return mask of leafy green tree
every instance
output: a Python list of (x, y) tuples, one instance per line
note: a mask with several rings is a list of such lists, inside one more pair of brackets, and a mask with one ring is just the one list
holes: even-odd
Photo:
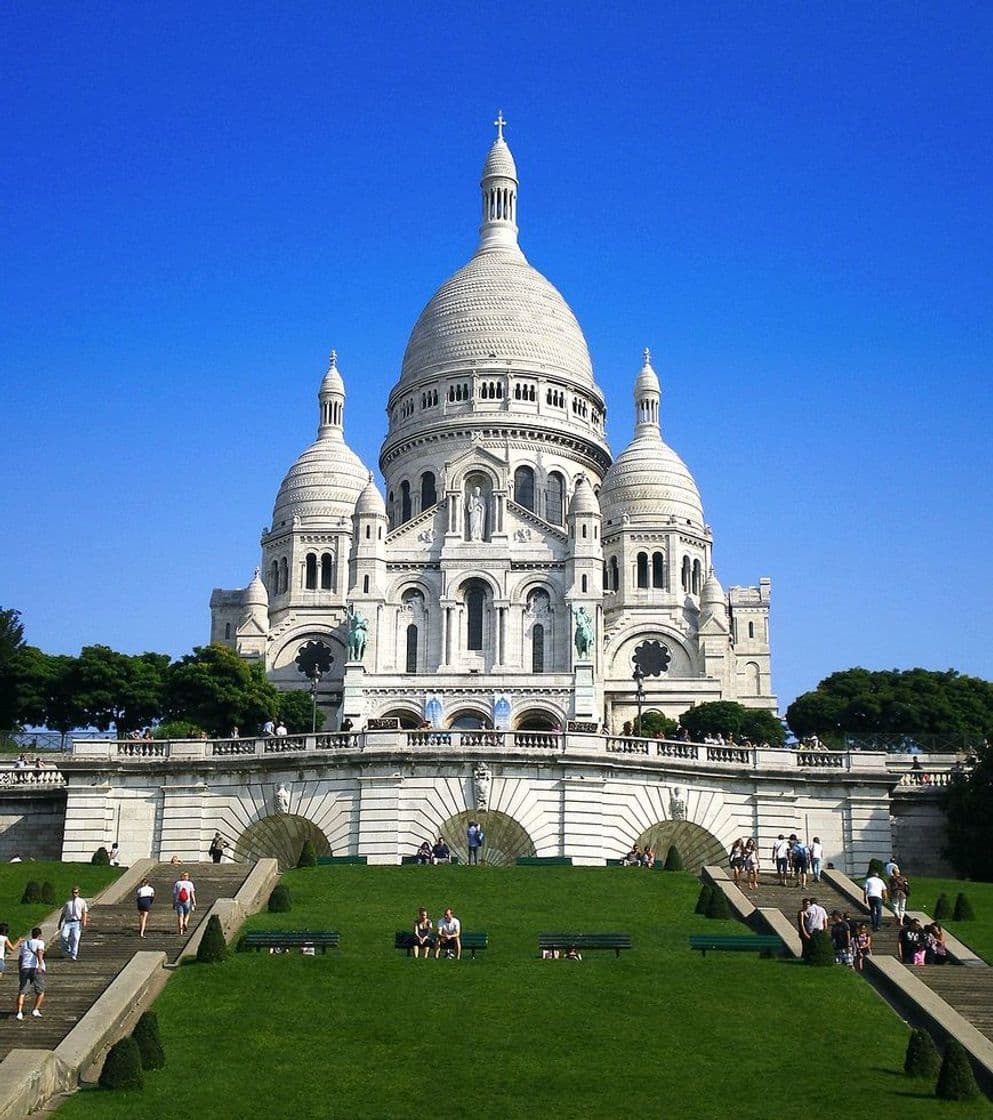
[(0, 608), (0, 730), (11, 730), (18, 724), (19, 718), (17, 692), (14, 673), (14, 663), (18, 653), (24, 647), (24, 630), (17, 610)]
[(73, 682), (73, 672), (76, 659), (69, 656), (45, 654), (34, 646), (23, 646), (13, 659), (12, 670), (16, 699), (18, 723), (45, 726), (66, 736), (73, 728), (86, 723), (86, 714), (77, 700)]
[(993, 882), (993, 748), (988, 743), (979, 753), (976, 764), (971, 773), (956, 780), (948, 787), (945, 797), (945, 806), (947, 825), (947, 843), (946, 854), (961, 877)]
[(875, 671), (853, 668), (832, 674), (820, 682), (815, 690), (802, 694), (788, 708), (785, 718), (797, 736), (882, 733), (929, 734), (956, 733), (984, 737), (993, 734), (993, 683), (978, 678), (963, 676), (952, 670), (939, 672), (920, 669)]
[(643, 737), (652, 737), (670, 738), (675, 734), (678, 727), (677, 721), (668, 718), (658, 712), (651, 711), (644, 713), (638, 734)]
[(191, 654), (172, 664), (166, 672), (164, 713), (170, 719), (191, 721), (215, 736), (225, 736), (236, 725), (244, 731), (257, 727), (278, 712), (279, 694), (266, 678), (261, 663), (249, 664), (227, 647), (211, 645), (204, 647), (196, 647)]
[(126, 655), (101, 644), (83, 648), (73, 667), (71, 679), (76, 700), (85, 714), (85, 722), (105, 732), (113, 725), (118, 735), (123, 737), (130, 731), (150, 724), (161, 715), (164, 696), (165, 674), (171, 659), (166, 655), (148, 652), (137, 655)]
[[(286, 727), (289, 734), (305, 734), (311, 732), (313, 716), (313, 702), (309, 691), (300, 690), (280, 691), (278, 697), (278, 716)], [(316, 714), (316, 729), (320, 730), (325, 724), (325, 713), (318, 707)]]
[(767, 742), (773, 746), (782, 746), (785, 736), (782, 726), (772, 712), (748, 708), (734, 701), (717, 701), (698, 705), (684, 712), (680, 718), (680, 725), (697, 741), (708, 735), (732, 736), (738, 740), (746, 738), (756, 743)]

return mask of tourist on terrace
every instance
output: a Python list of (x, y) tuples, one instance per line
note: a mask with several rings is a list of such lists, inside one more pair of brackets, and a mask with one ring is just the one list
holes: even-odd
[(468, 823), (467, 834), (468, 862), (471, 865), (478, 865), (479, 861), (479, 853), (483, 843), (483, 832), (479, 823), (473, 820)]
[(451, 855), (449, 847), (443, 838), (439, 835), (432, 849), (432, 861), (434, 864), (451, 862)]
[(461, 924), (459, 919), (454, 916), (451, 908), (446, 908), (444, 915), (439, 921), (437, 928), (437, 936), (436, 959), (444, 953), (447, 958), (461, 959)]
[(433, 862), (433, 853), (431, 844), (426, 840), (421, 843), (416, 854), (416, 863), (426, 865)]
[(651, 869), (655, 866), (656, 858), (654, 851), (651, 847), (646, 845), (645, 849), (642, 856), (642, 865), (644, 868)]

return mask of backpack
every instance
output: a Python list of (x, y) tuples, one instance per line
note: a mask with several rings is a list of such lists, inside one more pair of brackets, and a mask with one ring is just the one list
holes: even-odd
[(186, 903), (189, 899), (189, 892), (185, 886), (181, 887), (177, 895), (177, 901), (181, 903)]

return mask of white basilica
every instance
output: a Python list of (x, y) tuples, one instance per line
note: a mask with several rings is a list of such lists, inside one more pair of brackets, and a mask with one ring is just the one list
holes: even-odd
[(374, 720), (398, 719), (402, 727), (545, 729), (604, 723), (614, 733), (635, 716), (640, 682), (642, 709), (675, 717), (693, 705), (722, 698), (773, 710), (768, 621), (771, 580), (725, 592), (714, 573), (713, 539), (692, 474), (660, 433), (660, 383), (647, 351), (634, 383), (634, 437), (615, 460), (605, 438), (606, 407), (581, 328), (561, 294), (527, 260), (518, 244), (516, 167), (500, 120), (482, 171), (482, 224), (474, 255), (430, 299), (413, 328), (387, 408), (389, 425), (379, 458), (386, 498), (344, 438), (345, 385), (334, 352), (320, 386), (317, 438), (292, 465), (277, 493), (270, 527), (262, 534), (262, 565), (245, 589), (213, 591), (211, 639), (261, 662), (279, 688), (311, 688), (297, 660), (305, 646), (324, 655), (316, 693), (334, 730), (347, 717), (356, 729)]

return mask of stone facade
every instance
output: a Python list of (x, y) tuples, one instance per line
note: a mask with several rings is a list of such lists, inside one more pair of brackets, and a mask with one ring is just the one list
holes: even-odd
[[(386, 495), (344, 440), (345, 385), (334, 352), (318, 392), (318, 436), (287, 472), (261, 540), (262, 564), (245, 590), (215, 590), (211, 598), (211, 638), (261, 662), (279, 688), (309, 687), (296, 658), (309, 641), (326, 645), (332, 666), (319, 680), (318, 697), (334, 727), (394, 716), (406, 727), (561, 729), (573, 718), (618, 729), (636, 715), (634, 664), (643, 669), (644, 709), (675, 717), (694, 704), (726, 698), (775, 711), (770, 674), (769, 579), (725, 593), (714, 572), (713, 539), (692, 474), (661, 434), (661, 386), (647, 350), (634, 384), (634, 438), (615, 460), (606, 440), (606, 407), (580, 326), (562, 296), (526, 259), (518, 244), (516, 165), (498, 125), (498, 135), (483, 166), (481, 235), (474, 255), (431, 298), (412, 330), (397, 382), (387, 400), (388, 428), (379, 459)], [(349, 644), (349, 612), (362, 629)]]

